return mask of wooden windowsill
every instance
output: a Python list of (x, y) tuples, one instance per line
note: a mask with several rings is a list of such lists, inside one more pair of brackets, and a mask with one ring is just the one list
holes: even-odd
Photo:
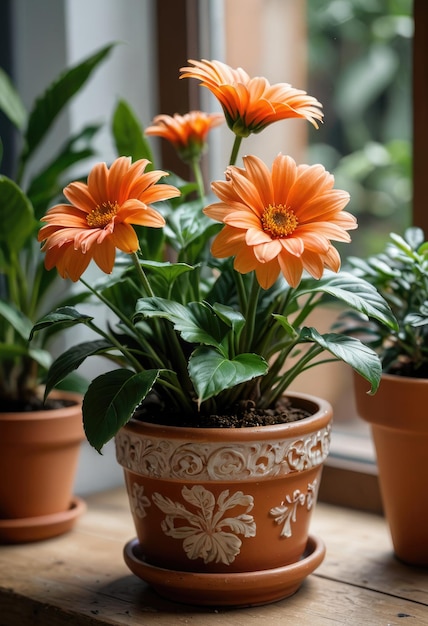
[(71, 532), (61, 537), (38, 543), (0, 547), (0, 625), (5, 626), (60, 626), (67, 623), (76, 626), (152, 624), (167, 626), (189, 623), (197, 625), (246, 626), (258, 625), (262, 620), (273, 625), (285, 623), (313, 626), (337, 624), (392, 625), (402, 624), (404, 615), (413, 624), (424, 624), (428, 613), (428, 571), (403, 565), (393, 557), (388, 531), (384, 519), (380, 516), (319, 503), (314, 511), (311, 532), (323, 538), (327, 546), (327, 554), (323, 563), (293, 597), (267, 606), (235, 610), (220, 610), (195, 608), (166, 601), (150, 590), (145, 583), (129, 572), (121, 556), (124, 543), (135, 535), (126, 495), (123, 488), (90, 496), (87, 500), (88, 509)]

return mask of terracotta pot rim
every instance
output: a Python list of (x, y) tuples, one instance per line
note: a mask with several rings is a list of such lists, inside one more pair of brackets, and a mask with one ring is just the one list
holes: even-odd
[(417, 379), (389, 374), (382, 374), (381, 382), (376, 394), (368, 395), (368, 383), (354, 372), (354, 389), (357, 412), (361, 418), (373, 426), (406, 432), (421, 433), (428, 432), (428, 421), (424, 410), (428, 396), (428, 379)]
[(79, 442), (85, 439), (82, 416), (82, 397), (79, 393), (55, 391), (56, 397), (63, 397), (75, 402), (68, 406), (36, 411), (16, 412), (0, 412), (0, 438), (3, 443), (7, 442), (11, 445), (32, 445), (37, 442), (46, 446), (51, 445), (57, 445), (61, 442)]
[(403, 376), (386, 373), (382, 373), (382, 379), (392, 382), (397, 385), (404, 384), (426, 385), (428, 382), (428, 378), (419, 378), (408, 376)]
[(310, 410), (315, 410), (314, 414), (301, 420), (293, 422), (270, 425), (236, 428), (203, 428), (174, 426), (158, 424), (132, 418), (124, 428), (129, 429), (138, 428), (138, 425), (143, 424), (147, 435), (160, 436), (167, 431), (169, 438), (196, 440), (205, 440), (213, 435), (219, 440), (227, 441), (251, 439), (271, 439), (303, 435), (323, 427), (331, 417), (333, 412), (331, 404), (326, 400), (314, 395), (298, 392), (286, 392), (286, 396), (298, 400)]
[(61, 397), (65, 399), (74, 401), (73, 405), (49, 409), (44, 409), (32, 411), (14, 412), (4, 412), (0, 410), (0, 421), (23, 422), (27, 422), (32, 423), (39, 420), (44, 420), (53, 419), (58, 420), (58, 413), (61, 413), (65, 420), (76, 413), (76, 407), (81, 407), (83, 399), (82, 395), (76, 392), (60, 391), (56, 391), (49, 395), (52, 397)]

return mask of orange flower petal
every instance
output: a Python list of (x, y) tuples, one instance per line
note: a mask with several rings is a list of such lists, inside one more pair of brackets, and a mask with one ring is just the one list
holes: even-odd
[(181, 78), (195, 78), (201, 81), (201, 85), (207, 87), (218, 100), (223, 108), (228, 125), (237, 135), (245, 137), (254, 132), (259, 132), (268, 125), (279, 120), (290, 118), (298, 118), (305, 119), (318, 128), (318, 122), (323, 120), (322, 106), (315, 98), (309, 95), (304, 91), (294, 88), (287, 83), (280, 83), (272, 85), (263, 77), (256, 77), (252, 78), (241, 68), (234, 69), (226, 64), (219, 61), (195, 60), (188, 60), (192, 66), (181, 68)]
[(334, 177), (320, 165), (297, 165), (290, 156), (277, 155), (270, 170), (255, 156), (244, 157), (244, 169), (228, 167), (225, 181), (213, 183), (212, 188), (223, 201), (205, 208), (204, 212), (226, 225), (217, 237), (212, 248), (213, 255), (222, 257), (235, 256), (235, 268), (243, 273), (255, 268), (257, 278), (264, 289), (271, 285), (280, 270), (291, 287), (298, 286), (304, 268), (317, 279), (321, 277), (324, 266), (334, 270), (340, 266), (340, 257), (330, 241), (350, 241), (348, 230), (356, 227), (355, 217), (342, 210), (349, 200), (349, 195), (345, 192), (333, 189)]
[(280, 273), (280, 266), (278, 262), (279, 257), (278, 259), (275, 259), (268, 263), (259, 264), (256, 269), (256, 276), (259, 283), (262, 288), (266, 290), (270, 288), (274, 284), (278, 278)]
[(159, 171), (144, 172), (148, 162), (145, 158), (132, 163), (130, 157), (120, 157), (113, 162), (109, 169), (105, 163), (97, 163), (89, 174), (87, 184), (76, 182), (70, 184), (63, 192), (71, 204), (62, 204), (52, 207), (42, 219), (45, 224), (40, 230), (38, 239), (43, 242), (42, 250), (46, 252), (45, 264), (48, 269), (56, 267), (61, 276), (70, 277), (73, 281), (78, 280), (87, 267), (92, 258), (102, 270), (109, 273), (113, 268), (116, 248), (131, 254), (138, 249), (138, 238), (131, 224), (153, 227), (162, 227), (165, 223), (164, 217), (148, 204), (152, 202), (169, 199), (180, 195), (180, 191), (172, 185), (156, 185), (165, 172)]
[(198, 157), (204, 149), (207, 140), (207, 136), (211, 129), (224, 122), (224, 116), (219, 113), (214, 113), (208, 114), (201, 111), (192, 111), (184, 115), (174, 114), (174, 116), (164, 115), (159, 115), (154, 118), (152, 125), (145, 129), (145, 134), (149, 136), (159, 136), (169, 141), (185, 161), (191, 160), (192, 157)]

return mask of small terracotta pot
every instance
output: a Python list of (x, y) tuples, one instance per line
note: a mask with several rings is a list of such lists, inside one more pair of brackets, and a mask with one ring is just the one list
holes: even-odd
[(368, 385), (358, 374), (354, 376), (357, 411), (362, 418), (370, 423), (376, 451), (380, 486), (385, 514), (388, 522), (395, 553), (399, 559), (410, 564), (428, 566), (428, 472), (427, 468), (428, 448), (428, 419), (426, 409), (428, 402), (428, 379), (416, 379), (384, 374), (377, 392), (372, 396), (367, 395)]
[(25, 518), (37, 518), (54, 515), (68, 510), (72, 503), (72, 491), (77, 467), (80, 445), (84, 438), (81, 409), (82, 398), (79, 394), (62, 392), (56, 395), (72, 401), (72, 405), (57, 409), (18, 413), (0, 413), (0, 496), (0, 520), (17, 520)]
[[(203, 604), (255, 605), (279, 599), (296, 591), (302, 581), (323, 559), (325, 549), (319, 543), (308, 551), (309, 522), (316, 500), (323, 463), (329, 450), (332, 409), (327, 402), (305, 394), (289, 394), (295, 404), (303, 406), (312, 413), (311, 417), (288, 424), (252, 428), (214, 429), (169, 427), (132, 420), (116, 435), (116, 458), (123, 467), (138, 541), (125, 548), (125, 559), (131, 570), (171, 599)], [(291, 587), (286, 585), (285, 574), (297, 564), (315, 554), (315, 562), (307, 563)], [(274, 592), (262, 582), (263, 571), (268, 571), (278, 584)], [(240, 596), (228, 594), (241, 578), (245, 578)], [(196, 583), (195, 574), (200, 572), (205, 582)], [(166, 584), (155, 586), (158, 579), (171, 582), (170, 588)], [(203, 596), (207, 587), (213, 592), (207, 597)], [(187, 581), (183, 591), (183, 580)]]

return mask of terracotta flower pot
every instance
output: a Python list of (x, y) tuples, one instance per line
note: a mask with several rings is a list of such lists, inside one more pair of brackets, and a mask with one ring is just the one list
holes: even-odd
[(83, 502), (72, 495), (72, 491), (77, 467), (80, 445), (84, 438), (81, 410), (81, 395), (61, 392), (60, 396), (73, 403), (63, 408), (19, 413), (0, 413), (0, 474), (3, 478), (0, 482), (0, 542), (18, 542), (42, 539), (62, 533), (69, 529), (76, 518), (84, 508)]
[(383, 374), (379, 389), (374, 396), (367, 395), (367, 383), (359, 376), (354, 376), (357, 409), (360, 416), (370, 423), (376, 451), (380, 486), (385, 513), (389, 526), (395, 553), (399, 559), (410, 564), (428, 566), (428, 472), (427, 468), (428, 448), (428, 420), (426, 412), (428, 401), (428, 379), (415, 379)]
[(255, 605), (278, 600), (294, 593), (304, 580), (323, 560), (325, 549), (322, 541), (308, 535), (310, 519), (316, 500), (323, 464), (329, 449), (332, 408), (327, 402), (304, 394), (289, 394), (293, 401), (310, 410), (312, 416), (290, 424), (238, 429), (208, 429), (168, 427), (132, 420), (116, 436), (117, 461), (123, 466), (137, 537), (125, 546), (125, 560), (132, 571), (169, 599), (204, 605)]

